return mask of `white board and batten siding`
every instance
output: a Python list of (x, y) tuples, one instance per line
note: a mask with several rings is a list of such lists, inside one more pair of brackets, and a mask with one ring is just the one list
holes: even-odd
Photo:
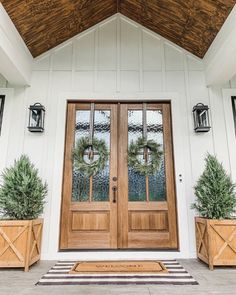
[[(61, 197), (66, 103), (66, 99), (92, 99), (115, 100), (124, 99), (140, 101), (147, 99), (171, 100), (174, 144), (180, 248), (180, 252), (99, 252), (99, 258), (166, 258), (184, 258), (195, 257), (194, 211), (190, 210), (190, 206), (194, 199), (193, 187), (204, 166), (204, 158), (207, 152), (215, 152), (228, 170), (232, 169), (227, 137), (223, 98), (221, 89), (208, 89), (206, 86), (204, 68), (201, 60), (150, 31), (122, 16), (117, 14), (41, 56), (34, 61), (33, 73), (30, 88), (14, 88), (14, 96), (7, 97), (6, 106), (11, 105), (10, 119), (4, 117), (6, 121), (4, 126), (10, 130), (5, 140), (6, 150), (5, 160), (1, 165), (9, 165), (22, 153), (27, 153), (39, 169), (41, 176), (49, 183), (49, 191), (45, 205), (42, 259), (87, 259), (98, 259), (98, 252), (76, 252), (62, 253), (58, 252), (59, 225)], [(193, 130), (192, 107), (199, 102), (209, 105), (211, 112), (211, 121), (212, 129), (209, 133), (201, 134), (195, 134)], [(40, 102), (46, 107), (45, 133), (41, 134), (35, 134), (27, 131), (28, 118), (28, 106), (36, 102)], [(181, 173), (183, 181), (178, 181)]]

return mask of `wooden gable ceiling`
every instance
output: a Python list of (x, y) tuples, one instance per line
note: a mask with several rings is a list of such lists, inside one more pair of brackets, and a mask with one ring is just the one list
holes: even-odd
[(41, 54), (118, 12), (139, 23), (185, 49), (202, 58), (205, 54), (236, 2), (236, 0), (129, 0), (2, 0), (2, 3), (32, 54), (35, 57)]

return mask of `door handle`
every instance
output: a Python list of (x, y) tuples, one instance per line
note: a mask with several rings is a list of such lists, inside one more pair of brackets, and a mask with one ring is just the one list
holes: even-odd
[(117, 195), (117, 187), (115, 186), (112, 187), (113, 195), (113, 203), (116, 203)]

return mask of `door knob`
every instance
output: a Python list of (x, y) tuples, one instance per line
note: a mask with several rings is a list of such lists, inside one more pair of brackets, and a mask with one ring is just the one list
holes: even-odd
[(112, 187), (113, 195), (113, 203), (116, 203), (117, 195), (116, 197), (117, 191), (117, 187), (115, 186)]

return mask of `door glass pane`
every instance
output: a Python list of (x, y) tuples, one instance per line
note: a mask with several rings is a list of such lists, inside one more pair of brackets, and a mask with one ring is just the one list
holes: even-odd
[[(89, 199), (89, 178), (84, 175), (81, 171), (79, 171), (73, 167), (72, 186), (72, 201), (88, 201)], [(90, 123), (90, 111), (88, 110), (77, 110), (76, 112), (76, 116), (75, 137), (75, 142), (82, 137), (88, 137), (89, 135)]]
[[(166, 199), (165, 186), (165, 171), (164, 158), (164, 154), (163, 152), (161, 159), (160, 167), (159, 168), (154, 175), (151, 175), (147, 178), (149, 178), (149, 200), (152, 201), (162, 201)], [(148, 110), (147, 113), (147, 136), (148, 140), (153, 140), (159, 144), (160, 144), (162, 152), (163, 150), (164, 152), (163, 144), (164, 146), (163, 133), (163, 124), (162, 111), (160, 110)]]
[[(105, 168), (96, 175), (93, 178), (93, 201), (108, 201), (109, 199), (109, 170), (110, 166), (109, 159), (108, 160), (105, 167)], [(110, 152), (110, 111), (102, 111), (98, 110), (96, 111), (95, 112), (95, 118), (94, 123), (95, 121), (94, 130), (94, 137), (101, 139), (105, 141), (109, 152)]]
[[(73, 166), (72, 192), (72, 201), (88, 202), (89, 201), (109, 201), (109, 171), (110, 167), (109, 162), (110, 160), (108, 156), (108, 160), (106, 164), (104, 169), (100, 171), (94, 176), (89, 177), (82, 172), (84, 171), (79, 171)], [(110, 152), (110, 111), (95, 110), (94, 119), (94, 138), (100, 139), (105, 141), (109, 154)], [(89, 137), (90, 131), (90, 110), (76, 110), (76, 115), (75, 142), (82, 137)], [(96, 155), (96, 150), (94, 150), (94, 160), (98, 160), (98, 155)], [(88, 155), (85, 154), (84, 157), (85, 162), (89, 162)]]
[[(135, 169), (129, 165), (128, 166), (128, 183), (129, 197), (129, 201), (145, 201), (146, 199), (145, 178), (146, 180), (145, 176), (135, 171)], [(131, 142), (131, 141), (135, 142), (139, 137), (142, 137), (143, 128), (142, 117), (142, 111), (140, 110), (129, 110), (128, 113), (128, 144), (132, 143)], [(140, 160), (142, 160), (142, 155), (140, 155)]]
[[(152, 175), (147, 176), (142, 174), (138, 172), (128, 164), (129, 199), (129, 201), (161, 201), (166, 199), (165, 184), (165, 171), (164, 154), (163, 152), (159, 169)], [(163, 129), (162, 110), (147, 110), (147, 139), (152, 140), (159, 144), (162, 151), (164, 150)], [(138, 138), (143, 136), (143, 114), (141, 110), (128, 110), (128, 139), (129, 145), (133, 141), (135, 142)], [(141, 149), (138, 158), (141, 162), (144, 161), (143, 152)]]

